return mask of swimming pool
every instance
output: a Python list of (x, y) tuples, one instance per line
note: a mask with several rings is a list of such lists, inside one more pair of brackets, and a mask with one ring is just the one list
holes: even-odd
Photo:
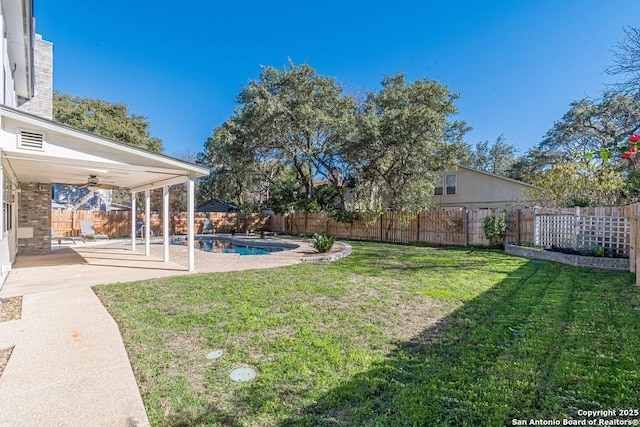
[[(239, 239), (220, 236), (194, 236), (194, 242), (195, 248), (206, 252), (223, 253), (233, 253), (241, 255), (267, 255), (272, 252), (276, 252), (298, 248), (299, 245), (281, 242), (271, 242), (255, 241), (251, 239)], [(174, 238), (171, 243), (186, 246), (187, 242), (186, 237)]]

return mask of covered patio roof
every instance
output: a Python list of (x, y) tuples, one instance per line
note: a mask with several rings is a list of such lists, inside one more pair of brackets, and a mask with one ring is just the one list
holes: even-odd
[[(70, 185), (81, 185), (86, 184), (90, 176), (95, 176), (100, 183), (133, 191), (139, 191), (181, 183), (208, 175), (208, 169), (183, 161), (112, 140), (5, 106), (0, 106), (0, 114), (2, 118), (2, 156), (9, 164), (19, 181), (23, 182), (56, 183)], [(25, 135), (30, 138), (28, 144), (23, 144), (21, 140)]]
[[(119, 188), (128, 190), (134, 193), (145, 191), (145, 252), (148, 257), (150, 252), (150, 189), (163, 188), (163, 243), (165, 250), (165, 261), (169, 262), (169, 185), (186, 183), (188, 196), (188, 223), (189, 271), (194, 271), (194, 179), (208, 175), (209, 170), (200, 166), (112, 140), (9, 107), (0, 106), (0, 156), (2, 169), (15, 177), (19, 183), (86, 185), (90, 188)], [(18, 239), (31, 239), (41, 245), (41, 239), (50, 235), (48, 231), (39, 226), (37, 232), (29, 225), (22, 227), (18, 223)], [(136, 241), (136, 220), (131, 218), (131, 247), (135, 251)], [(136, 212), (135, 202), (136, 198), (132, 196), (132, 211)], [(3, 183), (0, 187), (0, 196), (4, 190)], [(0, 173), (0, 183), (5, 181)], [(50, 210), (50, 201), (46, 205)]]

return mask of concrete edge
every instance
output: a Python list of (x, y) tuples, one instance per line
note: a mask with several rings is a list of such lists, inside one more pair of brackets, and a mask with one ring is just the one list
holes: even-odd
[(593, 257), (570, 254), (565, 254), (556, 252), (552, 252), (520, 246), (506, 244), (505, 247), (505, 253), (509, 255), (523, 257), (529, 259), (533, 259), (556, 262), (576, 267), (601, 269), (606, 270), (629, 271), (630, 262), (629, 259), (619, 258), (613, 258)]
[(341, 251), (325, 255), (321, 255), (300, 258), (302, 262), (330, 262), (338, 260), (346, 257), (350, 255), (352, 251), (352, 247), (348, 244), (343, 242), (334, 242), (340, 244), (344, 246), (344, 247)]

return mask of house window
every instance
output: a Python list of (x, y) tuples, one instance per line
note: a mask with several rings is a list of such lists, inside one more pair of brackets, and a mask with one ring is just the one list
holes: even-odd
[(439, 195), (455, 195), (457, 191), (457, 178), (456, 174), (449, 174), (445, 175), (444, 179), (439, 180), (435, 185), (434, 191), (434, 195), (438, 196)]
[(441, 179), (435, 184), (434, 195), (438, 196), (439, 195), (443, 195), (443, 180)]
[(446, 194), (449, 195), (455, 195), (456, 193), (457, 181), (457, 177), (454, 173), (450, 175), (446, 175)]

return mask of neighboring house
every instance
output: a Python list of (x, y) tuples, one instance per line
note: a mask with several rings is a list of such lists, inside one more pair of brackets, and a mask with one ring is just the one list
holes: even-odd
[[(0, 51), (0, 198), (2, 205), (0, 220), (0, 287), (11, 268), (17, 253), (30, 254), (48, 254), (51, 250), (51, 237), (52, 183), (70, 186), (84, 186), (88, 188), (125, 188), (133, 194), (144, 191), (147, 201), (151, 189), (162, 188), (166, 195), (170, 185), (186, 183), (190, 211), (188, 240), (193, 240), (194, 180), (210, 173), (207, 169), (173, 158), (153, 153), (52, 121), (53, 79), (53, 46), (34, 31), (33, 0), (0, 0), (0, 24), (3, 30)], [(195, 270), (193, 249), (189, 247), (189, 270)], [(149, 239), (145, 239), (145, 253), (149, 255)], [(135, 248), (135, 237), (131, 245)], [(168, 246), (168, 238), (163, 243)]]
[(526, 183), (464, 166), (457, 166), (446, 171), (443, 177), (436, 185), (433, 200), (438, 208), (447, 210), (464, 208), (471, 209), (496, 208), (506, 208), (516, 206), (523, 206), (532, 204), (526, 190), (530, 190), (535, 187)]
[[(464, 166), (458, 166), (447, 169), (443, 176), (435, 186), (433, 200), (436, 209), (448, 210), (471, 209), (505, 208), (517, 206), (529, 206), (533, 204), (527, 192), (535, 187), (526, 183)], [(347, 208), (353, 207), (355, 203), (355, 195), (352, 188), (348, 188), (344, 191)]]
[(112, 211), (131, 211), (131, 205), (125, 205), (113, 201), (113, 190), (103, 189), (90, 190), (83, 187), (73, 187), (56, 184), (52, 185), (52, 206), (64, 206), (64, 209), (73, 210), (103, 211), (107, 212)]
[(211, 199), (211, 200), (201, 205), (196, 208), (196, 212), (204, 212), (208, 213), (213, 212), (224, 213), (237, 212), (241, 212), (240, 208), (231, 203), (217, 199)]

